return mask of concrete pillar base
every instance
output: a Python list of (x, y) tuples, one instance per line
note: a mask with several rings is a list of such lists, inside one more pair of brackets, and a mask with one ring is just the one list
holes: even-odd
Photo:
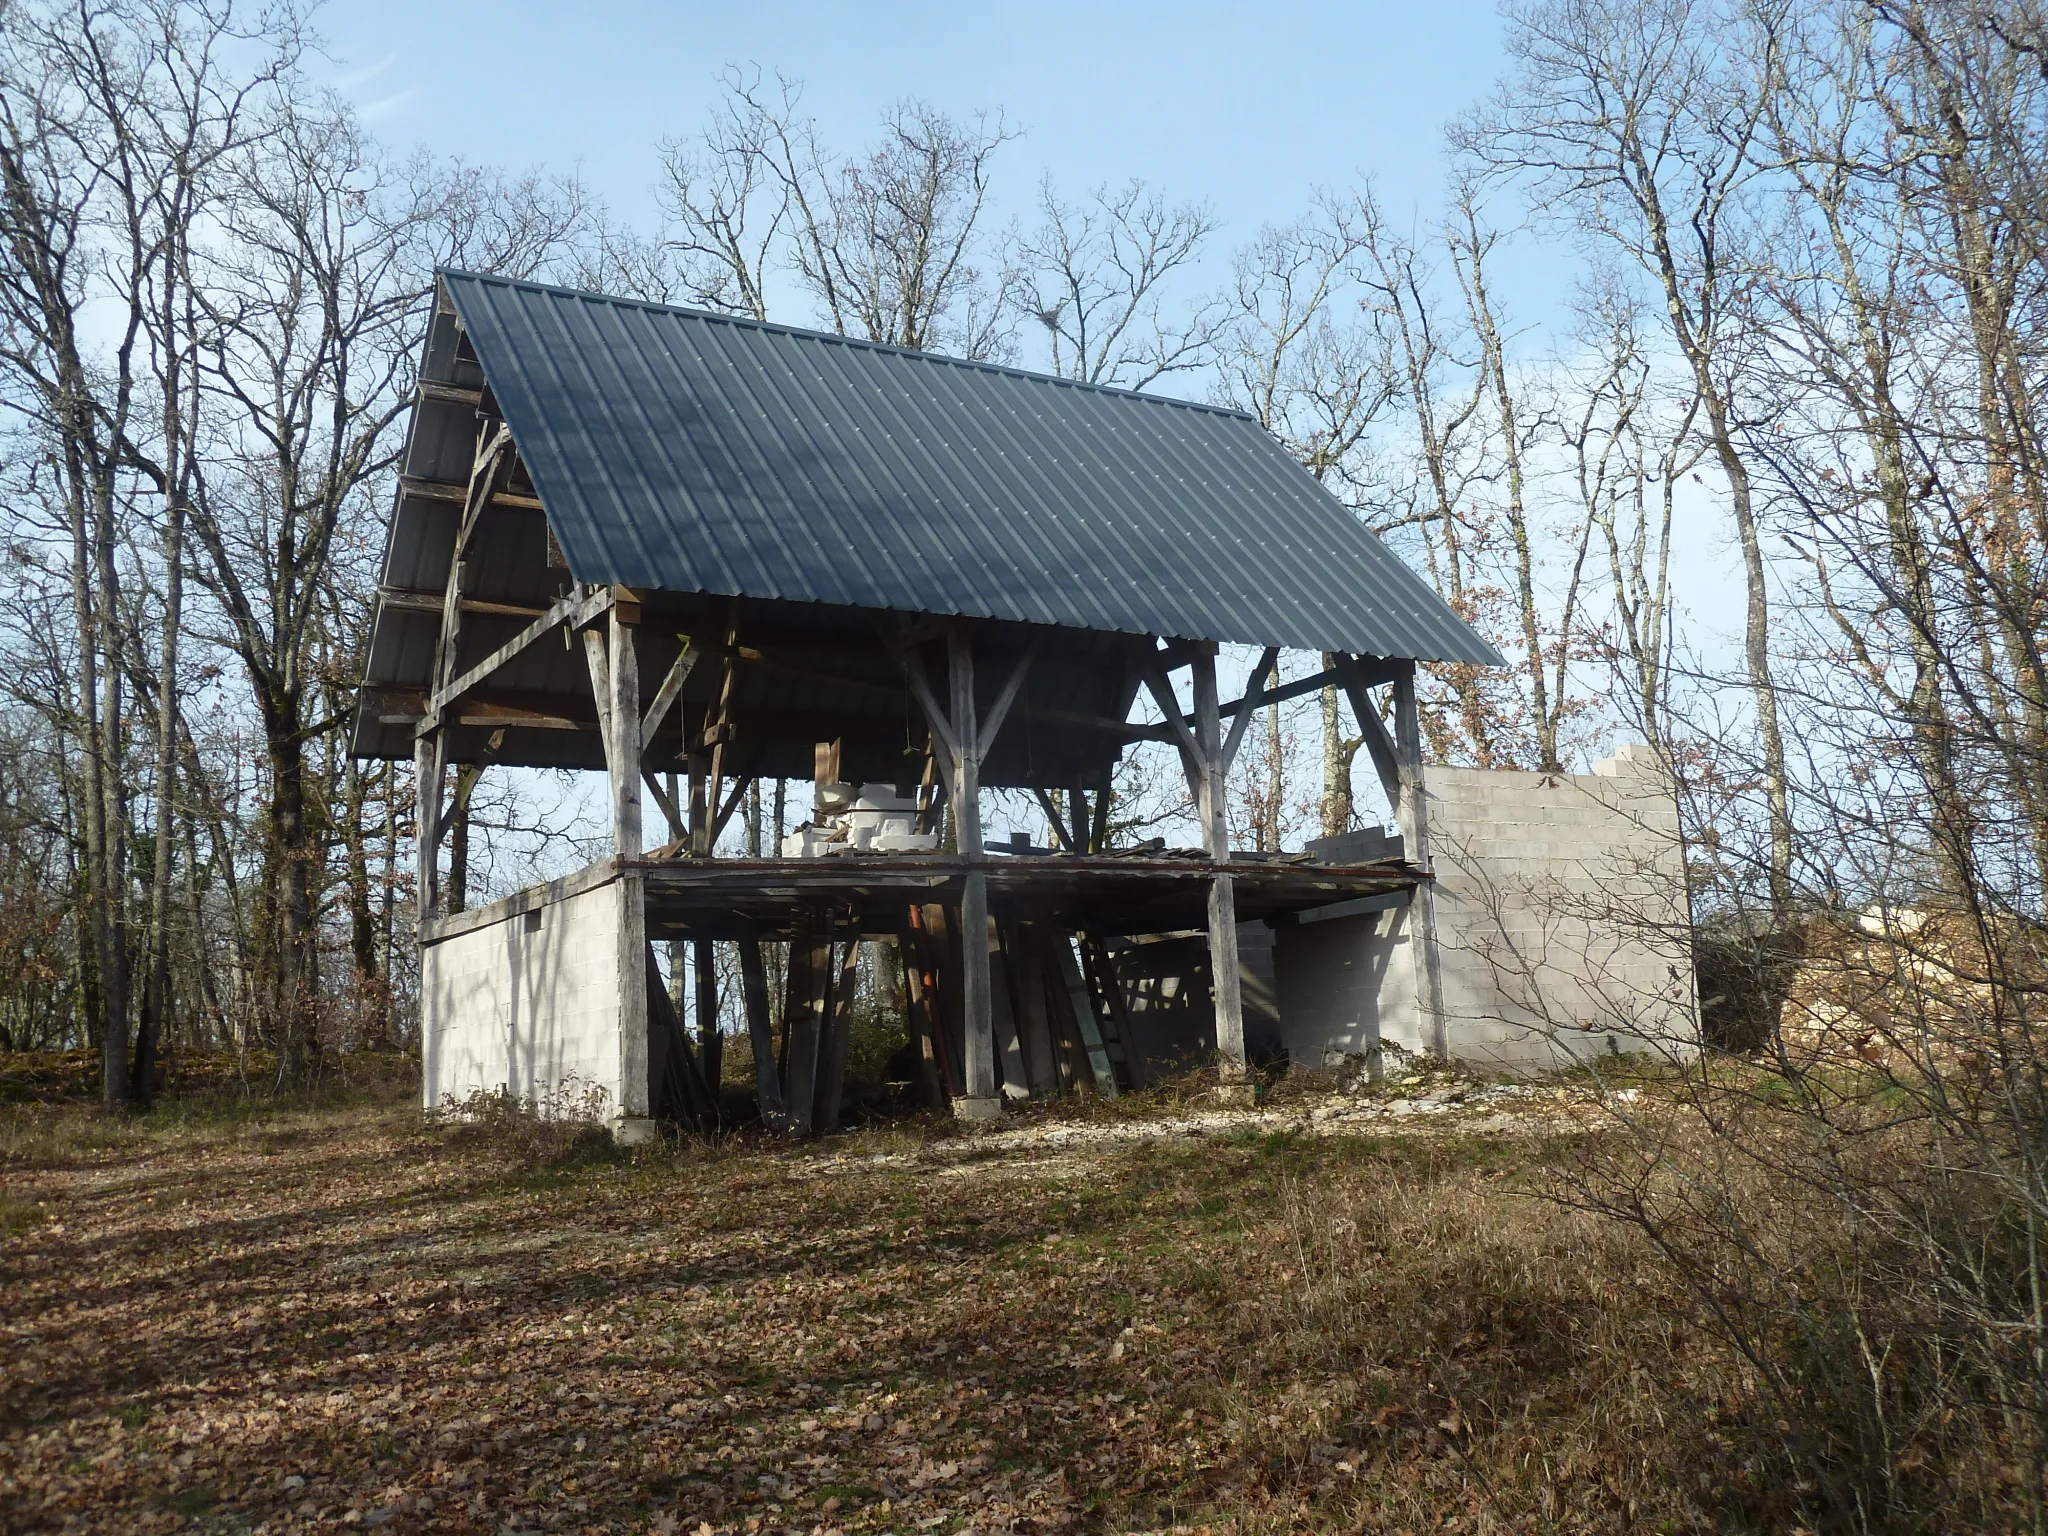
[(1242, 1081), (1222, 1083), (1214, 1091), (1214, 1097), (1217, 1102), (1230, 1107), (1251, 1108), (1255, 1102), (1255, 1089), (1253, 1084)]
[(616, 1145), (629, 1148), (650, 1145), (658, 1140), (659, 1133), (657, 1124), (653, 1119), (645, 1117), (621, 1117), (611, 1123), (611, 1132)]
[(952, 1107), (955, 1118), (967, 1123), (988, 1123), (998, 1121), (1002, 1118), (1003, 1112), (1000, 1097), (979, 1098), (962, 1096), (953, 1100)]

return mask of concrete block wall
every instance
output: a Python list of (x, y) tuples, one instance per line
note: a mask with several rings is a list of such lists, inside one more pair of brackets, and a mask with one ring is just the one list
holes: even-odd
[(1596, 764), (1593, 774), (1543, 774), (1458, 768), (1430, 770), (1427, 774), (1445, 1035), (1453, 1057), (1506, 1067), (1551, 1066), (1609, 1052), (1691, 1052), (1698, 1039), (1682, 849), (1673, 784), (1648, 748), (1633, 745)]
[(1407, 908), (1281, 926), (1275, 931), (1274, 966), (1281, 1040), (1290, 1064), (1311, 1068), (1335, 1067), (1348, 1057), (1367, 1057), (1386, 1044), (1418, 1055), (1428, 1047), (1417, 1013)]
[[(1626, 747), (1584, 776), (1434, 767), (1425, 775), (1433, 854), (1445, 1049), (1453, 1058), (1502, 1069), (1550, 1069), (1601, 1054), (1689, 1052), (1697, 1046), (1697, 1019), (1675, 794), (1670, 779), (1645, 747)], [(1390, 1044), (1415, 1053), (1430, 1049), (1431, 1037), (1417, 1003), (1417, 976), (1407, 908), (1282, 926), (1276, 934), (1275, 967), (1282, 1035), (1291, 1063), (1314, 1067)]]
[(598, 883), (558, 882), (446, 922), (421, 948), (423, 1101), (430, 1110), (479, 1090), (507, 1091), (555, 1113), (594, 1113), (602, 1120), (646, 1112), (646, 1041), (628, 1041), (620, 983), (621, 944), (627, 895), (638, 905), (638, 886), (615, 878)]

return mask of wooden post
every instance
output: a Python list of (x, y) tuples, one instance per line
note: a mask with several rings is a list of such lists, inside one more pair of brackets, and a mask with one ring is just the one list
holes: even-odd
[(416, 916), (418, 929), (423, 936), (432, 920), (438, 901), (438, 856), (443, 768), (443, 735), (438, 730), (415, 740), (416, 792)]
[(857, 984), (857, 958), (860, 941), (856, 933), (846, 941), (843, 959), (831, 982), (829, 1007), (821, 1049), (815, 1128), (819, 1134), (828, 1134), (837, 1128), (839, 1117), (850, 1038), (851, 1009)]
[(986, 938), (989, 916), (979, 796), (980, 752), (972, 647), (966, 627), (955, 624), (947, 633), (950, 692), (950, 716), (955, 752), (951, 800), (958, 852), (965, 867), (960, 908), (964, 1018), (964, 1093), (955, 1103), (955, 1113), (966, 1120), (996, 1119), (1000, 1112), (996, 1081), (993, 1002), (990, 957)]
[(785, 1009), (785, 1026), (788, 1040), (787, 1125), (792, 1134), (807, 1135), (814, 1129), (823, 1029), (828, 998), (831, 943), (829, 928), (820, 934), (803, 923), (791, 942)]
[(723, 1040), (718, 1021), (718, 999), (714, 942), (707, 939), (697, 939), (693, 945), (693, 971), (698, 1059), (715, 1108), (719, 1097), (722, 1072)]
[(918, 1083), (926, 1104), (935, 1111), (948, 1105), (941, 1072), (944, 1026), (939, 1010), (934, 972), (924, 954), (924, 938), (920, 908), (913, 904), (896, 942), (904, 973), (906, 1009), (916, 1055)]
[[(1399, 779), (1397, 818), (1407, 860), (1427, 871), (1433, 870), (1414, 661), (1402, 661), (1394, 682), (1394, 746)], [(1433, 881), (1425, 880), (1416, 886), (1410, 903), (1411, 937), (1420, 1031), (1437, 1057), (1448, 1055), (1447, 1029), (1443, 1011), (1441, 971)]]
[(1056, 1056), (1040, 948), (1037, 937), (1027, 925), (1013, 924), (1004, 936), (1005, 969), (1013, 1003), (1012, 1010), (1021, 1051), (1024, 1079), (1033, 1098), (1057, 1097), (1062, 1089), (1060, 1064)]
[(757, 1102), (764, 1127), (777, 1132), (785, 1127), (786, 1113), (777, 1066), (764, 962), (759, 939), (745, 938), (738, 943), (744, 1009), (757, 1077)]
[(1221, 725), (1213, 643), (1205, 643), (1193, 654), (1192, 669), (1197, 741), (1200, 751), (1197, 803), (1209, 856), (1220, 868), (1211, 879), (1208, 904), (1208, 942), (1215, 1013), (1215, 1032), (1220, 1074), (1225, 1085), (1243, 1084), (1247, 1072), (1233, 880), (1227, 869), (1229, 856), (1225, 795), (1228, 765)]

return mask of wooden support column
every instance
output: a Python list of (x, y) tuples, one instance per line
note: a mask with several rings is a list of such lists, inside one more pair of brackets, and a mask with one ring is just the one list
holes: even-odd
[[(636, 860), (642, 855), (642, 719), (634, 630), (638, 617), (638, 602), (618, 599), (609, 608), (603, 633), (594, 627), (584, 632), (585, 650), (597, 706), (611, 792), (614, 858)], [(644, 882), (639, 874), (622, 871), (616, 881), (621, 1098), (613, 1113), (619, 1117), (615, 1133), (624, 1142), (652, 1137), (648, 997)]]
[[(1208, 905), (1208, 941), (1215, 1014), (1215, 1032), (1220, 1076), (1226, 1085), (1242, 1084), (1248, 1075), (1233, 880), (1227, 869), (1229, 853), (1225, 794), (1229, 761), (1221, 724), (1213, 642), (1198, 647), (1191, 662), (1196, 723), (1195, 734), (1201, 757), (1196, 799), (1209, 858), (1221, 868), (1211, 878)], [(1232, 754), (1243, 733), (1234, 727), (1227, 747)], [(1238, 719), (1249, 719), (1251, 710), (1242, 710)]]
[[(1335, 672), (1342, 682), (1401, 835), (1405, 860), (1429, 872), (1432, 868), (1420, 722), (1416, 694), (1416, 666), (1412, 660), (1337, 657)], [(1413, 889), (1408, 914), (1418, 1037), (1433, 1054), (1446, 1055), (1448, 1044), (1442, 1001), (1441, 966), (1433, 883), (1426, 880)], [(1390, 734), (1368, 690), (1372, 685), (1388, 682), (1393, 684), (1394, 729)]]
[(738, 943), (742, 988), (742, 997), (757, 1079), (757, 1101), (763, 1126), (772, 1131), (780, 1131), (786, 1126), (786, 1113), (777, 1066), (765, 968), (760, 940), (747, 937)]
[(723, 1039), (718, 1020), (719, 1004), (714, 940), (696, 939), (693, 945), (692, 963), (698, 1058), (709, 1090), (715, 1103), (719, 1096), (723, 1065)]
[(437, 730), (415, 740), (416, 802), (416, 926), (423, 935), (436, 913), (439, 895), (438, 849), (439, 851), (444, 742), (443, 732)]
[(786, 1124), (792, 1135), (807, 1135), (813, 1130), (829, 984), (832, 945), (829, 925), (812, 926), (816, 919), (800, 918), (790, 949), (784, 1017), (788, 1044)]
[[(1399, 780), (1397, 814), (1406, 860), (1430, 872), (1433, 868), (1414, 661), (1404, 661), (1394, 680), (1394, 747)], [(1416, 886), (1411, 901), (1411, 948), (1415, 958), (1419, 1026), (1433, 1053), (1442, 1058), (1449, 1052), (1442, 998), (1441, 964), (1433, 880), (1425, 880)]]
[(906, 1010), (916, 1056), (916, 1066), (919, 1088), (928, 1107), (938, 1111), (947, 1107), (948, 1098), (943, 1084), (944, 1023), (939, 1010), (935, 970), (924, 953), (925, 939), (920, 908), (912, 904), (896, 941), (904, 975)]
[(843, 956), (831, 982), (829, 1007), (821, 1047), (814, 1130), (819, 1134), (830, 1134), (838, 1126), (850, 1039), (851, 1014), (857, 982), (857, 960), (860, 941), (857, 933), (845, 940)]
[(1039, 642), (1032, 638), (984, 716), (977, 705), (972, 636), (966, 623), (955, 621), (946, 630), (949, 701), (942, 707), (933, 692), (916, 649), (904, 643), (901, 635), (885, 636), (897, 650), (911, 691), (927, 717), (952, 815), (956, 847), (964, 867), (959, 913), (962, 938), (961, 991), (964, 1012), (963, 1091), (954, 1101), (955, 1115), (966, 1120), (989, 1120), (1000, 1115), (995, 1058), (992, 976), (986, 935), (989, 921), (986, 867), (979, 800), (981, 765), (1022, 687)]
[(956, 625), (947, 634), (948, 662), (953, 765), (950, 801), (957, 849), (966, 866), (960, 906), (964, 1016), (964, 1093), (955, 1105), (955, 1113), (966, 1119), (993, 1119), (1001, 1112), (997, 1092), (991, 967), (985, 936), (989, 915), (980, 805), (980, 754), (975, 750), (979, 735), (971, 641), (965, 627)]

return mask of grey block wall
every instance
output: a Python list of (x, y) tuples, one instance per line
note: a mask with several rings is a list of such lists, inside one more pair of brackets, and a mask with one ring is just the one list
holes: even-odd
[(643, 1018), (635, 1040), (620, 982), (622, 941), (631, 939), (640, 898), (637, 882), (612, 878), (595, 884), (574, 880), (535, 888), (507, 901), (443, 923), (421, 948), (423, 1103), (432, 1110), (480, 1089), (532, 1100), (545, 1112), (610, 1119), (647, 1114), (647, 1046)]
[[(1683, 862), (1673, 784), (1646, 748), (1628, 746), (1584, 776), (1434, 767), (1427, 774), (1446, 1045), (1451, 1057), (1501, 1069), (1551, 1068), (1611, 1052), (1690, 1053), (1698, 1040)], [(1416, 1006), (1415, 967), (1404, 910), (1280, 927), (1274, 952), (1282, 1031), (1291, 1061), (1311, 1067), (1367, 1053), (1380, 1041), (1418, 1052), (1427, 1041)]]

